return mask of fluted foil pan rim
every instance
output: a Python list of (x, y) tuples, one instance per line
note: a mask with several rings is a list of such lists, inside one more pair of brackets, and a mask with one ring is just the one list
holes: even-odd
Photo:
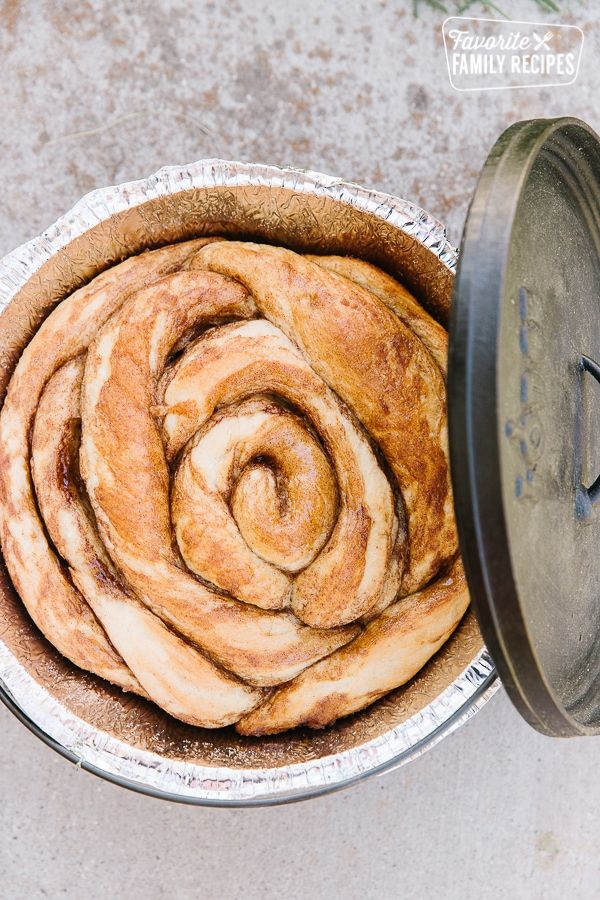
[[(94, 727), (72, 713), (29, 674), (6, 645), (0, 639), (0, 699), (45, 742), (82, 767), (131, 789), (175, 800), (205, 805), (252, 805), (284, 802), (321, 794), (352, 783), (374, 773), (398, 767), (420, 755), (468, 719), (496, 692), (500, 684), (487, 649), (482, 649), (458, 677), (423, 709), (386, 733), (353, 748), (310, 761), (273, 768), (245, 769), (207, 766), (174, 760), (134, 747)], [(53, 255), (95, 226), (113, 216), (165, 195), (208, 186), (260, 186), (292, 189), (296, 193), (320, 194), (370, 213), (401, 229), (430, 250), (448, 270), (455, 271), (458, 254), (447, 240), (444, 226), (426, 211), (407, 201), (317, 172), (208, 158), (186, 166), (166, 166), (147, 178), (91, 191), (39, 236), (12, 251), (0, 261), (0, 313), (32, 277)]]

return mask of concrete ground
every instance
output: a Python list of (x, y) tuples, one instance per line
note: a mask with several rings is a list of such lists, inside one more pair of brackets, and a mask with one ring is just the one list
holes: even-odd
[[(600, 131), (596, 78), (600, 73), (600, 31), (595, 4), (564, 0), (561, 13), (544, 14), (534, 2), (496, 1), (511, 18), (580, 24), (586, 35), (580, 77), (572, 87), (458, 94), (448, 84), (440, 27), (444, 15), (421, 4), (417, 19), (408, 0), (358, 2), (235, 0), (228, 2), (59, 2), (0, 0), (0, 146), (4, 173), (0, 209), (0, 255), (34, 235), (93, 187), (140, 177), (165, 164), (216, 156), (313, 168), (413, 199), (443, 220), (456, 244), (478, 170), (498, 133), (512, 121), (530, 116), (579, 115)], [(334, 796), (277, 809), (219, 811), (176, 806), (130, 794), (71, 767), (32, 737), (4, 708), (0, 709), (0, 895), (4, 898), (227, 898), (411, 898), (595, 898), (600, 897), (600, 738), (553, 742), (530, 731), (501, 693), (466, 727), (412, 765)]]

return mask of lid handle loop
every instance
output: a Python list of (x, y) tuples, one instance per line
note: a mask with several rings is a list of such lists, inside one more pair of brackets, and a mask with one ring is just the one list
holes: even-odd
[[(600, 497), (600, 475), (598, 475), (590, 487), (586, 487), (582, 484), (578, 492), (577, 503), (578, 513), (585, 518), (591, 514), (591, 507), (597, 502)], [(580, 361), (580, 371), (583, 372), (587, 371), (600, 385), (600, 365), (590, 358), (582, 354)]]

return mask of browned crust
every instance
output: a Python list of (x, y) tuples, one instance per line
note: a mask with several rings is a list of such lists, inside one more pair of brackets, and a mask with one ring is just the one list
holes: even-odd
[(171, 351), (184, 333), (205, 322), (253, 315), (255, 305), (241, 285), (215, 273), (192, 271), (171, 275), (137, 293), (99, 332), (88, 353), (82, 390), (82, 470), (101, 534), (114, 562), (135, 591), (153, 611), (229, 669), (253, 684), (268, 685), (283, 682), (355, 635), (356, 627), (319, 631), (303, 626), (289, 614), (262, 611), (210, 590), (182, 569), (172, 545), (170, 505), (170, 480), (161, 435), (151, 411), (156, 401), (155, 386)]
[(84, 352), (100, 326), (141, 282), (148, 283), (181, 265), (190, 254), (208, 243), (204, 238), (133, 257), (103, 273), (61, 303), (42, 325), (21, 356), (11, 380), (0, 418), (0, 535), (3, 554), (11, 579), (35, 623), (60, 652), (74, 663), (129, 690), (135, 690), (138, 684), (114, 650), (85, 600), (71, 582), (63, 565), (48, 543), (44, 525), (38, 513), (29, 467), (29, 440), (37, 405), (46, 382), (64, 363)]
[(403, 592), (408, 595), (427, 583), (456, 552), (457, 546), (447, 452), (446, 394), (443, 377), (420, 339), (375, 296), (355, 283), (331, 273), (286, 249), (247, 243), (225, 242), (207, 246), (196, 255), (197, 264), (239, 280), (253, 295), (260, 311), (298, 344), (315, 370), (353, 411), (382, 450), (398, 482), (407, 510), (410, 554), (403, 581)]
[[(345, 257), (303, 257), (282, 248), (214, 239), (194, 241), (143, 254), (106, 271), (60, 304), (39, 329), (17, 364), (0, 418), (0, 539), (11, 577), (31, 615), (58, 650), (81, 667), (150, 698), (181, 720), (211, 728), (237, 722), (240, 734), (265, 735), (303, 724), (318, 728), (358, 710), (412, 677), (451, 634), (469, 602), (457, 548), (447, 461), (445, 385), (447, 334), (399, 283), (369, 263)], [(221, 474), (214, 474), (221, 453), (227, 461)], [(260, 686), (278, 686), (266, 696)], [(81, 439), (81, 474), (76, 462)]]
[(79, 357), (62, 367), (49, 381), (41, 397), (36, 416), (32, 444), (32, 466), (39, 505), (53, 543), (70, 568), (70, 574), (112, 643), (132, 673), (137, 692), (152, 699), (165, 710), (190, 724), (213, 728), (233, 723), (260, 702), (264, 693), (252, 689), (214, 665), (195, 648), (185, 642), (133, 596), (113, 566), (97, 534), (92, 513), (79, 477), (80, 393), (84, 358)]
[(447, 372), (448, 335), (446, 331), (433, 317), (428, 314), (409, 291), (391, 276), (367, 261), (350, 257), (308, 255), (308, 259), (322, 267), (354, 282), (376, 296), (397, 315), (399, 319), (407, 325), (422, 342), (446, 378)]
[(421, 591), (392, 605), (366, 627), (364, 632), (351, 643), (305, 671), (289, 684), (277, 690), (262, 705), (239, 721), (236, 728), (241, 734), (257, 736), (274, 733), (302, 725), (320, 728), (369, 705), (384, 694), (410, 680), (442, 645), (457, 626), (469, 604), (469, 597), (461, 561), (457, 560), (447, 575)]

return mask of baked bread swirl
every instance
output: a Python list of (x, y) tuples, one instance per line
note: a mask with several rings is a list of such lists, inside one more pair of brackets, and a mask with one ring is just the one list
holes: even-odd
[(446, 449), (445, 361), (446, 333), (399, 283), (368, 263), (343, 257), (307, 257), (279, 247), (207, 238), (144, 253), (108, 270), (60, 303), (38, 330), (16, 366), (0, 417), (0, 537), (9, 574), (33, 619), (57, 649), (79, 667), (148, 698), (178, 719), (210, 729), (234, 723), (242, 734), (265, 734), (304, 724), (320, 727), (367, 705), (412, 677), (454, 630), (469, 602), (457, 548)]

